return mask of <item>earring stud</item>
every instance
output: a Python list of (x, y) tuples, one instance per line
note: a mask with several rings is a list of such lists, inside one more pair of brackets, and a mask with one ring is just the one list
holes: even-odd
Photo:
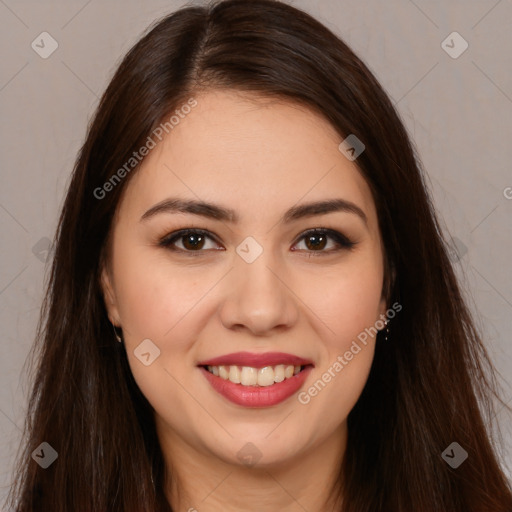
[(384, 341), (388, 341), (388, 338), (390, 333), (389, 326), (388, 327), (389, 322), (387, 319), (385, 322), (385, 336)]

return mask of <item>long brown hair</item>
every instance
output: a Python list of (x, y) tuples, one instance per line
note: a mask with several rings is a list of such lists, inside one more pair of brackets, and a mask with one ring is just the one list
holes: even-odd
[[(391, 322), (389, 340), (378, 339), (371, 373), (362, 394), (348, 418), (348, 443), (338, 479), (344, 512), (511, 512), (512, 492), (500, 466), (492, 432), (493, 398), (499, 397), (496, 373), (460, 291), (427, 190), (421, 163), (390, 100), (368, 68), (338, 37), (303, 11), (273, 0), (228, 0), (205, 7), (186, 7), (158, 21), (124, 57), (100, 102), (75, 165), (55, 238), (55, 252), (36, 342), (30, 360), (32, 392), (9, 505), (17, 511), (102, 511), (146, 512), (171, 509), (163, 494), (166, 470), (155, 431), (153, 411), (133, 379), (123, 346), (117, 343), (106, 314), (99, 278), (113, 217), (123, 190), (138, 168), (122, 174), (105, 195), (98, 192), (130, 158), (165, 117), (190, 98), (209, 88), (235, 89), (304, 104), (324, 116), (343, 138), (354, 133), (366, 146), (356, 163), (371, 189), (377, 210), (387, 263), (386, 288), (390, 303), (398, 302), (404, 308)], [(56, 461), (44, 470), (30, 455), (45, 441), (59, 453)], [(468, 453), (468, 459), (455, 469), (444, 461), (441, 453), (455, 441)]]

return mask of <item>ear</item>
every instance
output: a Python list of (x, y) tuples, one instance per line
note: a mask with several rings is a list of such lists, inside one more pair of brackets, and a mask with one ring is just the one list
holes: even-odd
[(100, 280), (106, 309), (110, 321), (114, 326), (118, 327), (122, 327), (119, 312), (117, 306), (117, 302), (112, 280), (109, 270), (104, 266), (101, 272)]
[(391, 301), (391, 296), (393, 288), (395, 283), (396, 277), (396, 270), (394, 265), (388, 265), (387, 260), (385, 263), (385, 270), (386, 276), (384, 280), (380, 303), (379, 304), (379, 312), (380, 318), (387, 317), (388, 305)]
[(386, 261), (385, 264), (385, 278), (382, 292), (382, 296), (380, 304), (380, 313), (385, 314), (387, 310), (387, 304), (391, 302), (391, 297), (394, 287), (396, 279), (396, 269), (393, 263)]
[(386, 313), (388, 309), (388, 305), (387, 304), (388, 302), (386, 297), (382, 297), (380, 302), (379, 305), (379, 319), (387, 316)]

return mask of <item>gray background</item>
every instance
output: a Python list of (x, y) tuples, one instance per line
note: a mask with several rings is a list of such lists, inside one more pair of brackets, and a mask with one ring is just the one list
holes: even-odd
[[(501, 373), (504, 399), (512, 404), (512, 274), (509, 267), (512, 260), (512, 142), (512, 0), (427, 0), (305, 1), (289, 2), (308, 11), (343, 38), (370, 67), (395, 103), (417, 147), (428, 174), (431, 192), (447, 237), (453, 240), (453, 260), (494, 362)], [(0, 316), (2, 328), (2, 355), (0, 363), (0, 504), (4, 501), (11, 478), (12, 461), (17, 450), (28, 390), (21, 371), (35, 332), (47, 268), (44, 253), (53, 234), (74, 160), (85, 134), (86, 125), (119, 60), (153, 20), (185, 4), (177, 1), (26, 1), (0, 0), (0, 37), (2, 45), (2, 67), (0, 73), (0, 105), (2, 116), (0, 139), (1, 170), (0, 223), (2, 250), (0, 274)], [(497, 415), (504, 435), (503, 459), (508, 476), (512, 476), (512, 419), (502, 408)], [(45, 60), (30, 46), (44, 30), (58, 42), (58, 49)], [(443, 47), (453, 52), (462, 48), (458, 39), (443, 41), (456, 30), (470, 46), (457, 58), (450, 57)]]

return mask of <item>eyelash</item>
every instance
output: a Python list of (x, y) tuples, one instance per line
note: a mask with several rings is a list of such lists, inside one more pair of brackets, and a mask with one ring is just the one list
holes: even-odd
[[(340, 247), (334, 249), (313, 251), (315, 250), (307, 250), (311, 256), (320, 256), (337, 252), (343, 250), (350, 250), (358, 243), (352, 241), (342, 234), (334, 230), (327, 228), (314, 228), (302, 233), (297, 240), (294, 245), (298, 243), (309, 236), (320, 234), (324, 234), (333, 239)], [(174, 252), (180, 252), (192, 256), (198, 256), (206, 250), (201, 249), (194, 251), (173, 247), (174, 242), (190, 234), (201, 235), (206, 237), (218, 243), (215, 238), (208, 231), (194, 228), (180, 230), (169, 234), (162, 238), (158, 243), (158, 245)]]

